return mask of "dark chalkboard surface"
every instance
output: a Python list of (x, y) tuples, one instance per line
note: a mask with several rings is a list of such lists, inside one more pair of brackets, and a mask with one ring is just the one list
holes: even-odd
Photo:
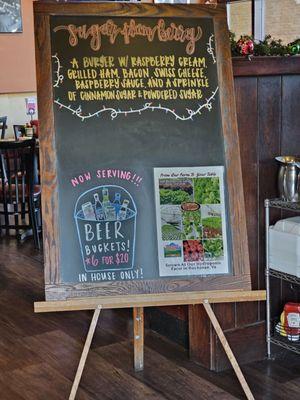
[[(74, 290), (84, 296), (96, 287), (105, 294), (113, 294), (115, 288), (128, 288), (128, 292), (147, 293), (155, 291), (181, 290), (188, 285), (192, 291), (211, 286), (211, 282), (233, 282), (240, 271), (231, 263), (238, 245), (231, 226), (238, 223), (231, 215), (232, 190), (227, 180), (232, 179), (233, 168), (228, 163), (224, 140), (220, 95), (224, 82), (220, 85), (221, 68), (217, 68), (219, 58), (223, 57), (223, 50), (217, 46), (216, 37), (220, 37), (213, 16), (201, 9), (200, 15), (186, 19), (185, 8), (172, 7), (173, 17), (169, 17), (169, 7), (164, 14), (144, 17), (140, 12), (119, 15), (115, 7), (109, 16), (107, 10), (101, 16), (101, 5), (97, 5), (99, 12), (93, 15), (50, 15), (49, 34), (50, 32), (52, 104), (55, 136), (51, 146), (55, 155), (57, 236), (55, 245), (58, 257), (58, 275), (52, 284), (67, 291)], [(46, 273), (46, 283), (51, 285), (51, 275)], [(236, 169), (236, 180), (240, 179), (240, 170)], [(48, 162), (44, 161), (45, 176)], [(46, 216), (44, 223), (50, 225)]]

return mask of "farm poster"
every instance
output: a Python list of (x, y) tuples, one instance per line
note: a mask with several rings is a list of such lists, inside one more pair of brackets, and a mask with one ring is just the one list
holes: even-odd
[(214, 167), (162, 168), (154, 168), (158, 246), (159, 266), (159, 276), (168, 276), (197, 275), (203, 276), (213, 274), (223, 274), (229, 272), (226, 234), (226, 220), (224, 188), (224, 166)]

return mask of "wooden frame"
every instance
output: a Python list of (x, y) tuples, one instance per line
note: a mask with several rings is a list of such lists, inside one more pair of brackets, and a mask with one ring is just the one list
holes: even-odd
[[(39, 116), (41, 123), (40, 151), (41, 155), (42, 196), (45, 274), (46, 300), (63, 300), (76, 297), (96, 297), (106, 295), (130, 295), (148, 293), (156, 293), (229, 290), (251, 290), (251, 283), (242, 178), (236, 114), (230, 49), (227, 37), (228, 32), (225, 5), (212, 6), (194, 5), (160, 5), (129, 3), (69, 3), (59, 4), (55, 1), (34, 3), (37, 71), (37, 82), (39, 105)], [(223, 137), (224, 136), (228, 191), (229, 197), (229, 209), (233, 254), (233, 274), (203, 278), (198, 277), (141, 281), (93, 283), (83, 283), (71, 285), (63, 284), (60, 278), (60, 262), (58, 216), (59, 211), (55, 145), (54, 118), (52, 84), (50, 36), (50, 19), (51, 15), (79, 15), (83, 16), (96, 15), (111, 17), (118, 16), (141, 17), (179, 17), (186, 18), (209, 17), (213, 18), (215, 31), (220, 97)]]
[(266, 296), (266, 291), (251, 291), (229, 292), (220, 291), (218, 292), (171, 293), (163, 294), (158, 294), (154, 297), (151, 295), (142, 295), (115, 297), (106, 297), (90, 299), (72, 300), (48, 302), (39, 302), (35, 303), (35, 312), (68, 311), (80, 310), (85, 309), (94, 310), (93, 316), (71, 390), (69, 400), (74, 400), (76, 395), (93, 337), (95, 332), (99, 317), (102, 308), (124, 308), (134, 306), (133, 312), (134, 332), (134, 363), (135, 371), (142, 371), (144, 367), (144, 306), (154, 306), (164, 304), (166, 305), (177, 304), (181, 297), (181, 304), (202, 304), (215, 330), (248, 400), (254, 400), (254, 397), (249, 387), (212, 308), (211, 304), (223, 302), (241, 302), (265, 300)]
[(257, 290), (255, 291), (221, 291), (215, 292), (211, 291), (201, 292), (177, 293), (161, 293), (154, 296), (150, 294), (119, 296), (106, 296), (94, 298), (74, 299), (59, 301), (49, 301), (35, 302), (34, 307), (35, 312), (44, 313), (44, 312), (65, 311), (94, 310), (100, 304), (103, 309), (126, 308), (135, 308), (161, 306), (199, 304), (203, 304), (204, 300), (208, 301), (215, 304), (221, 303), (244, 302), (250, 302), (264, 300), (266, 299), (266, 290)]

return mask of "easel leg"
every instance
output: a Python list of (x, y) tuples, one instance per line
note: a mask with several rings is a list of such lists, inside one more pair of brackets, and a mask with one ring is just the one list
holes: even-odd
[(91, 323), (85, 343), (80, 360), (75, 377), (69, 398), (69, 400), (74, 400), (76, 395), (82, 374), (90, 347), (93, 337), (97, 324), (100, 313), (102, 307), (100, 306), (99, 306), (95, 309)]
[(135, 371), (139, 371), (143, 370), (144, 366), (144, 311), (143, 307), (134, 307), (133, 310), (134, 335), (134, 367)]
[(253, 395), (246, 381), (237, 361), (222, 330), (222, 329), (214, 313), (208, 300), (205, 300), (203, 304), (204, 307), (216, 332), (223, 347), (232, 366), (241, 385), (243, 389), (248, 400), (255, 400)]

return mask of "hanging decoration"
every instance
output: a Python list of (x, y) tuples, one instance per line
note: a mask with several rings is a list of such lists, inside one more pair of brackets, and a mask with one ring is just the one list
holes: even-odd
[(236, 46), (240, 54), (246, 56), (253, 55), (254, 49), (254, 42), (251, 37), (247, 36), (242, 36), (238, 41), (236, 44)]

